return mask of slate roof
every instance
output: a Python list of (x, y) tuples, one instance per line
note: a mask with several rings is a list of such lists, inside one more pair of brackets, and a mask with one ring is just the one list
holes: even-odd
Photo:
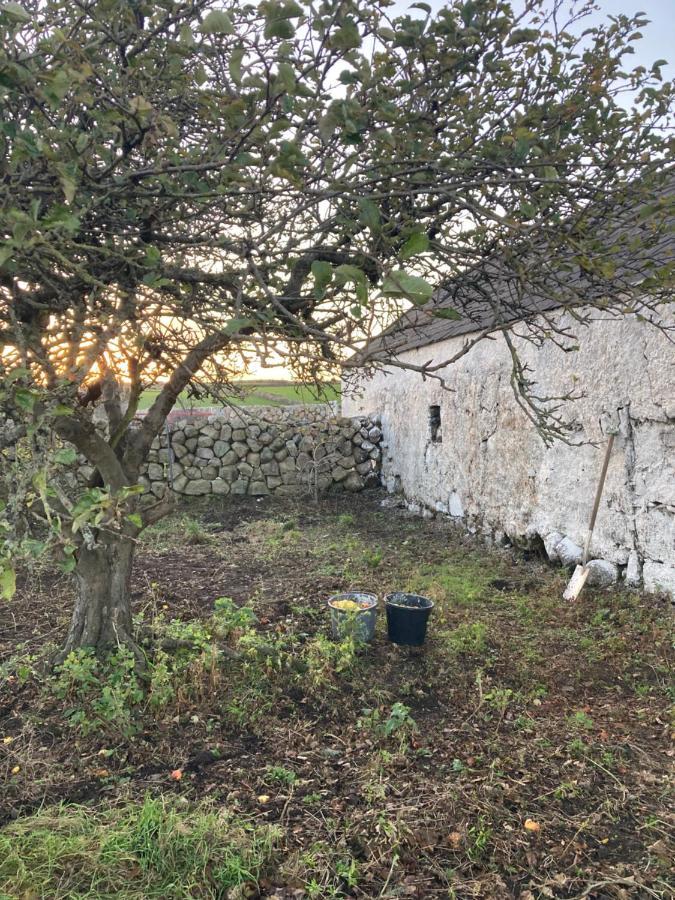
[[(557, 275), (545, 273), (539, 282), (542, 287), (547, 279), (556, 286), (549, 294), (542, 290), (522, 294), (521, 281), (503, 260), (491, 257), (456, 278), (446, 282), (424, 306), (411, 308), (400, 316), (392, 325), (370, 341), (347, 362), (348, 368), (373, 362), (462, 335), (493, 331), (553, 310), (588, 304), (606, 294), (606, 286), (603, 281), (590, 277), (575, 264), (564, 265), (561, 261)], [(650, 218), (642, 220), (635, 214), (626, 217), (623, 223), (608, 232), (608, 240), (624, 241), (618, 275), (626, 285), (639, 282), (639, 278), (630, 276), (636, 265), (641, 278), (644, 273), (644, 263), (648, 260), (658, 265), (675, 262), (675, 211), (671, 203), (657, 230)], [(664, 195), (672, 201), (675, 191), (675, 175), (671, 175)], [(536, 257), (536, 265), (542, 266), (542, 257)]]

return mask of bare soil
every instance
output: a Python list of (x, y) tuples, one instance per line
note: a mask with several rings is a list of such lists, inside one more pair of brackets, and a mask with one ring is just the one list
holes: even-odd
[[(279, 824), (283, 832), (276, 861), (251, 897), (669, 898), (673, 893), (673, 757), (672, 619), (669, 601), (628, 592), (587, 589), (575, 604), (561, 600), (567, 574), (526, 553), (484, 546), (443, 520), (426, 521), (381, 505), (380, 492), (325, 497), (321, 503), (243, 498), (190, 506), (191, 527), (179, 516), (150, 532), (139, 549), (133, 586), (134, 610), (151, 618), (208, 621), (217, 597), (228, 596), (255, 609), (258, 635), (287, 636), (308, 644), (330, 629), (325, 600), (334, 592), (358, 588), (381, 595), (400, 588), (431, 596), (436, 604), (422, 649), (390, 644), (381, 609), (376, 637), (347, 669), (334, 664), (323, 681), (299, 671), (269, 672), (268, 682), (241, 686), (239, 660), (228, 660), (224, 673), (175, 701), (170, 715), (154, 716), (139, 708), (135, 735), (100, 730), (84, 736), (69, 723), (64, 704), (50, 692), (48, 676), (34, 672), (43, 650), (65, 636), (72, 598), (69, 581), (47, 570), (25, 576), (18, 595), (0, 617), (0, 662), (6, 674), (0, 687), (0, 824), (28, 815), (46, 803), (114, 803), (152, 793), (178, 794), (189, 801), (206, 797), (259, 821)], [(395, 703), (407, 709), (404, 725), (385, 735)]]

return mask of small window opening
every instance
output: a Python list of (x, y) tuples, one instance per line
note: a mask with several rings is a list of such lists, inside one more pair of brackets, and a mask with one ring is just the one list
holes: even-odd
[(432, 443), (438, 443), (442, 442), (441, 423), (441, 410), (439, 405), (431, 405), (429, 408), (429, 420), (430, 438)]

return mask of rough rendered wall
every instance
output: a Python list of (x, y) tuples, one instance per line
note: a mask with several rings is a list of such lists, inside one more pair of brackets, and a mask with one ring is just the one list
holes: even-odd
[[(613, 562), (629, 583), (638, 584), (642, 573), (646, 590), (675, 592), (675, 349), (657, 329), (631, 318), (607, 319), (576, 330), (581, 349), (566, 353), (551, 344), (539, 350), (521, 340), (522, 357), (530, 364), (542, 395), (560, 395), (573, 388), (586, 394), (572, 405), (574, 414), (582, 427), (574, 439), (600, 442), (597, 449), (588, 444), (572, 447), (559, 442), (547, 450), (515, 402), (510, 384), (510, 359), (503, 339), (481, 342), (454, 366), (442, 371), (453, 391), (444, 391), (436, 381), (423, 381), (418, 374), (395, 368), (359, 380), (358, 395), (346, 385), (343, 403), (343, 415), (378, 415), (384, 433), (383, 478), (390, 490), (401, 489), (410, 502), (457, 518), (486, 531), (500, 531), (512, 538), (542, 537), (552, 559), (562, 556), (556, 549), (563, 535), (579, 546), (583, 544), (606, 441), (603, 426), (608, 415), (622, 424), (615, 444), (590, 555)], [(461, 337), (403, 354), (402, 360), (418, 364), (450, 358), (462, 345)], [(442, 443), (431, 443), (428, 420), (430, 404), (440, 404)]]

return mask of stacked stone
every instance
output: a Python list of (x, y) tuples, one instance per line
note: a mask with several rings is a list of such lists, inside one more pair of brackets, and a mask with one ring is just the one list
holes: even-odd
[[(258, 496), (295, 493), (305, 490), (337, 490), (360, 491), (365, 487), (379, 483), (382, 433), (378, 423), (365, 417), (350, 419), (335, 417), (331, 410), (293, 407), (250, 410), (215, 416), (199, 421), (180, 420), (175, 423), (153, 443), (146, 472), (140, 482), (157, 496), (163, 495), (172, 476), (175, 493), (191, 496), (214, 494), (222, 495), (233, 494)], [(169, 466), (169, 439), (173, 463)]]

